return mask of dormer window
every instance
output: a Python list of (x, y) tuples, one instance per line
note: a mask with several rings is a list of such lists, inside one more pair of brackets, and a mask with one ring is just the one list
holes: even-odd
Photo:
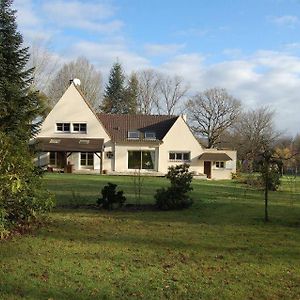
[(85, 123), (73, 123), (72, 126), (73, 126), (72, 131), (75, 133), (87, 133), (87, 124)]
[(139, 139), (140, 135), (141, 134), (137, 131), (129, 131), (128, 134), (128, 139)]
[(59, 132), (70, 132), (70, 123), (56, 123), (56, 131)]
[(145, 132), (145, 139), (154, 140), (156, 139), (156, 135), (155, 132)]

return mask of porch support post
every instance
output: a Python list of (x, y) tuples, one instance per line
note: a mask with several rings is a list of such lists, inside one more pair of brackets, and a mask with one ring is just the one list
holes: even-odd
[(100, 153), (100, 174), (103, 174), (103, 146)]

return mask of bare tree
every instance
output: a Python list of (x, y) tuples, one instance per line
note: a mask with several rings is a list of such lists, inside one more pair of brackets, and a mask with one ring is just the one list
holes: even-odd
[(213, 88), (198, 94), (188, 101), (187, 106), (187, 110), (192, 128), (196, 134), (207, 137), (208, 141), (208, 149), (216, 146), (220, 137), (225, 131), (227, 129), (232, 126), (237, 119), (240, 113), (240, 108), (241, 106), (240, 101), (229, 95), (225, 89)]
[(267, 107), (262, 107), (250, 110), (241, 114), (238, 121), (235, 126), (234, 132), (234, 138), (239, 155), (241, 159), (253, 160), (257, 155), (260, 152), (271, 147), (273, 147), (276, 141), (279, 137), (280, 133), (275, 130), (273, 122), (274, 116), (274, 111)]
[(33, 84), (35, 88), (41, 90), (39, 91), (45, 92), (50, 82), (53, 78), (57, 70), (59, 63), (59, 58), (49, 51), (46, 44), (38, 40), (33, 42), (31, 46), (29, 47), (29, 51), (30, 55), (28, 63), (28, 68), (34, 68), (33, 76), (34, 78)]
[(184, 99), (188, 91), (188, 87), (184, 83), (182, 79), (178, 76), (173, 77), (165, 75), (161, 75), (158, 84), (158, 89), (161, 96), (157, 98), (156, 105), (158, 114), (162, 114), (173, 115), (177, 109)]
[(69, 85), (71, 79), (77, 78), (81, 80), (80, 88), (84, 95), (91, 105), (91, 106), (95, 108), (99, 106), (101, 98), (102, 86), (102, 77), (100, 73), (95, 68), (87, 59), (83, 57), (76, 58), (76, 60), (66, 64), (62, 67), (55, 77), (51, 82), (47, 91), (47, 94), (49, 98), (49, 104), (53, 107), (61, 97)]
[(148, 69), (139, 72), (137, 73), (138, 87), (139, 85), (138, 92), (138, 112), (144, 114), (151, 114), (153, 111), (155, 107), (155, 103), (159, 102), (158, 101), (159, 87), (159, 76), (157, 72), (152, 69)]

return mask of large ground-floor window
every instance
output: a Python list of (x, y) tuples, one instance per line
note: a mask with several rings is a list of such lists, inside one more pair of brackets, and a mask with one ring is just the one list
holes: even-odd
[(148, 169), (153, 170), (155, 166), (155, 151), (128, 151), (128, 169)]
[(94, 164), (94, 153), (86, 152), (81, 152), (80, 155), (80, 165), (84, 167), (92, 167)]

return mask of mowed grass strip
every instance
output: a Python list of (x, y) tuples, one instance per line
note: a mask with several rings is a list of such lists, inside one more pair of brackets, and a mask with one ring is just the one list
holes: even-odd
[[(76, 202), (94, 204), (102, 187), (109, 181), (116, 183), (124, 190), (130, 203), (135, 203), (133, 183), (130, 177), (52, 174), (45, 177), (48, 188), (57, 194), (57, 207), (51, 215), (48, 225), (28, 235), (17, 237), (0, 243), (0, 299), (7, 299), (197, 299), (300, 299), (300, 203), (299, 192), (300, 180), (296, 181), (293, 194), (287, 179), (279, 192), (270, 194), (270, 215), (271, 221), (268, 225), (263, 222), (263, 194), (232, 181), (194, 181), (192, 195), (195, 200), (193, 207), (187, 210), (167, 212), (151, 211), (116, 211), (110, 212), (87, 209), (67, 209), (60, 206)], [(142, 203), (153, 203), (154, 190), (169, 183), (163, 178), (145, 178), (142, 191)], [(74, 201), (74, 193), (80, 195)]]

